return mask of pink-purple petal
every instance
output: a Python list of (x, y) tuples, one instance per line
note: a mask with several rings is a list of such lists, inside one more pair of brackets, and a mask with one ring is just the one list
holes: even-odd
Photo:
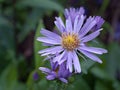
[(65, 83), (69, 83), (68, 82), (65, 78), (60, 78), (58, 79)]
[(78, 30), (78, 26), (77, 28), (78, 22), (79, 15), (77, 15), (75, 19), (74, 26), (74, 32), (76, 33)]
[(50, 38), (44, 37), (38, 37), (37, 40), (42, 42), (50, 44), (57, 45), (61, 44), (61, 41), (59, 40), (55, 40)]
[(70, 18), (69, 16), (67, 20), (66, 18), (66, 31), (68, 32), (72, 32), (72, 23)]
[(67, 57), (68, 55), (67, 63), (67, 70), (68, 68), (71, 73), (72, 71), (72, 62), (73, 56), (71, 52), (72, 51), (68, 52), (68, 53)]
[(63, 22), (61, 18), (60, 17), (56, 17), (56, 21), (54, 22), (58, 29), (61, 33), (65, 31), (65, 27)]
[(55, 47), (51, 47), (46, 49), (41, 50), (38, 52), (39, 54), (48, 52), (55, 51), (57, 52), (62, 50), (64, 49), (60, 46), (53, 46)]
[(65, 51), (62, 52), (62, 53), (56, 56), (53, 60), (53, 62), (58, 62), (58, 64), (63, 57), (64, 57), (65, 53)]
[(79, 50), (79, 51), (89, 58), (93, 60), (94, 61), (101, 63), (102, 63), (102, 60), (101, 60), (96, 56), (95, 55), (84, 50)]
[(75, 51), (73, 53), (73, 63), (75, 71), (75, 73), (80, 73), (81, 71), (80, 63), (77, 55)]
[(83, 27), (81, 28), (80, 33), (81, 37), (82, 37), (88, 33), (95, 25), (96, 24), (96, 20), (94, 20), (94, 17), (89, 17)]
[(49, 80), (54, 80), (56, 77), (53, 75), (49, 75), (45, 77)]
[(81, 37), (81, 42), (87, 42), (92, 40), (97, 37), (100, 33), (100, 31), (103, 29), (100, 29), (96, 31), (82, 38)]
[(78, 20), (77, 29), (77, 34), (79, 32), (82, 26), (85, 19), (85, 16), (81, 15), (79, 22)]
[(85, 51), (97, 54), (100, 54), (107, 53), (107, 50), (100, 48), (92, 47), (82, 46), (84, 47), (79, 47), (80, 50), (85, 50)]
[(39, 67), (39, 71), (40, 69), (43, 73), (47, 74), (51, 73), (51, 70), (47, 68), (43, 67)]
[(61, 37), (57, 34), (50, 31), (42, 28), (40, 32), (40, 33), (49, 38), (61, 40)]

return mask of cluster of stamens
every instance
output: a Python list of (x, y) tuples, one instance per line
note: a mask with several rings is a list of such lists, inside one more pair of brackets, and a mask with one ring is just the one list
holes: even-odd
[(80, 41), (78, 37), (79, 36), (73, 33), (63, 33), (62, 36), (62, 44), (63, 48), (67, 49), (68, 51), (72, 51), (73, 50), (79, 46)]

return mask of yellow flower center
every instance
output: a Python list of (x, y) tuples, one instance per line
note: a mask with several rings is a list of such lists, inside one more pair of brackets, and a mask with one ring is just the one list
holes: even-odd
[(78, 37), (79, 36), (73, 33), (63, 33), (62, 36), (62, 44), (63, 48), (67, 49), (68, 51), (72, 51), (73, 50), (79, 46), (80, 41)]

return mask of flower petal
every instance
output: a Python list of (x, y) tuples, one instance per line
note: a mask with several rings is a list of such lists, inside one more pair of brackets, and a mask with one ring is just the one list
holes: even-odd
[(79, 32), (83, 24), (85, 17), (86, 16), (80, 15), (82, 16), (77, 15), (79, 16), (76, 16), (74, 24), (74, 32), (77, 33)]
[(87, 42), (92, 40), (97, 37), (100, 33), (100, 31), (103, 29), (100, 29), (96, 31), (91, 34), (88, 35), (82, 38), (81, 37), (81, 42)]
[(67, 63), (67, 70), (68, 68), (71, 73), (72, 71), (72, 60), (73, 56), (71, 52), (68, 52), (68, 53), (67, 57), (68, 55)]
[(85, 19), (85, 16), (81, 15), (80, 20), (78, 21), (77, 28), (78, 33), (79, 32), (82, 26)]
[(79, 30), (77, 28), (79, 15), (77, 15), (74, 22), (74, 31), (75, 33)]
[(69, 83), (68, 82), (65, 78), (60, 78), (58, 79), (65, 83)]
[(84, 50), (88, 52), (95, 53), (96, 54), (100, 54), (107, 53), (107, 50), (100, 48), (93, 47), (89, 47), (83, 46), (84, 47), (79, 47), (79, 49)]
[(44, 56), (50, 54), (55, 54), (60, 52), (64, 50), (63, 49), (61, 46), (55, 46), (50, 48), (44, 49), (38, 52), (38, 53), (43, 55), (41, 56)]
[(53, 60), (53, 62), (58, 62), (59, 63), (61, 59), (62, 59), (65, 54), (65, 51), (62, 52), (62, 53), (56, 56)]
[(51, 72), (51, 70), (47, 68), (43, 67), (39, 67), (39, 71), (40, 69), (43, 73), (48, 74), (52, 73)]
[(95, 21), (94, 17), (89, 17), (83, 27), (81, 28), (80, 33), (81, 37), (82, 37), (88, 33), (95, 25), (96, 23), (96, 19)]
[(61, 18), (60, 17), (56, 17), (56, 21), (54, 22), (57, 27), (61, 33), (65, 31), (65, 27), (63, 22)]
[[(52, 39), (56, 39), (61, 40), (61, 37), (57, 34), (50, 31), (42, 28), (40, 32), (42, 34), (47, 37)], [(54, 37), (53, 38), (53, 36), (54, 36)]]
[(79, 51), (89, 58), (93, 60), (94, 61), (101, 63), (102, 63), (102, 60), (101, 60), (96, 56), (95, 55), (84, 50), (79, 50)]
[(56, 77), (53, 75), (49, 75), (45, 77), (49, 80), (54, 80)]
[(73, 53), (73, 62), (75, 70), (75, 73), (80, 73), (81, 71), (80, 63), (77, 55), (75, 51)]
[(66, 31), (68, 32), (72, 32), (73, 28), (72, 30), (72, 23), (70, 17), (68, 17), (68, 19), (66, 21)]
[(45, 37), (38, 37), (37, 40), (45, 43), (57, 45), (62, 43), (61, 42), (60, 40), (57, 40)]

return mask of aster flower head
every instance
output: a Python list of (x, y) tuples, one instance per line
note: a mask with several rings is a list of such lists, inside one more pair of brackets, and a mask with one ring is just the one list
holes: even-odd
[[(104, 53), (107, 53), (107, 50), (100, 48), (87, 46), (86, 43), (92, 40), (97, 37), (100, 33), (101, 30), (99, 26), (101, 26), (103, 23), (100, 25), (98, 24), (102, 21), (100, 21), (102, 18), (98, 16), (96, 18), (95, 16), (93, 17), (91, 16), (86, 19), (86, 15), (85, 17), (82, 12), (81, 15), (75, 13), (75, 16), (71, 16), (71, 11), (68, 11), (68, 15), (65, 21), (65, 25), (63, 22), (61, 18), (60, 17), (56, 17), (55, 25), (56, 25), (60, 33), (60, 35), (57, 34), (49, 31), (45, 29), (41, 29), (41, 34), (45, 37), (38, 37), (37, 40), (43, 42), (43, 43), (47, 43), (52, 45), (51, 47), (40, 51), (39, 52), (42, 56), (55, 54), (58, 53), (59, 53), (53, 60), (53, 62), (57, 62), (60, 66), (62, 63), (66, 63), (66, 68), (71, 72), (80, 73), (81, 71), (80, 63), (79, 60), (78, 55), (82, 53), (82, 54), (96, 62), (102, 63), (102, 59), (101, 61), (95, 54), (99, 54), (100, 55)], [(91, 30), (96, 27), (97, 25), (97, 29), (94, 32), (90, 33)], [(72, 19), (74, 17), (73, 21)], [(74, 66), (74, 71), (73, 69)], [(76, 12), (78, 12), (77, 10)]]
[(44, 67), (40, 67), (39, 70), (40, 70), (47, 75), (46, 78), (46, 79), (51, 80), (57, 79), (65, 83), (68, 83), (68, 80), (67, 79), (71, 76), (72, 72), (71, 74), (67, 68), (66, 70), (66, 66), (65, 63), (63, 63), (60, 65), (56, 62), (57, 63), (53, 63), (50, 59), (51, 67), (51, 69), (46, 68)]

